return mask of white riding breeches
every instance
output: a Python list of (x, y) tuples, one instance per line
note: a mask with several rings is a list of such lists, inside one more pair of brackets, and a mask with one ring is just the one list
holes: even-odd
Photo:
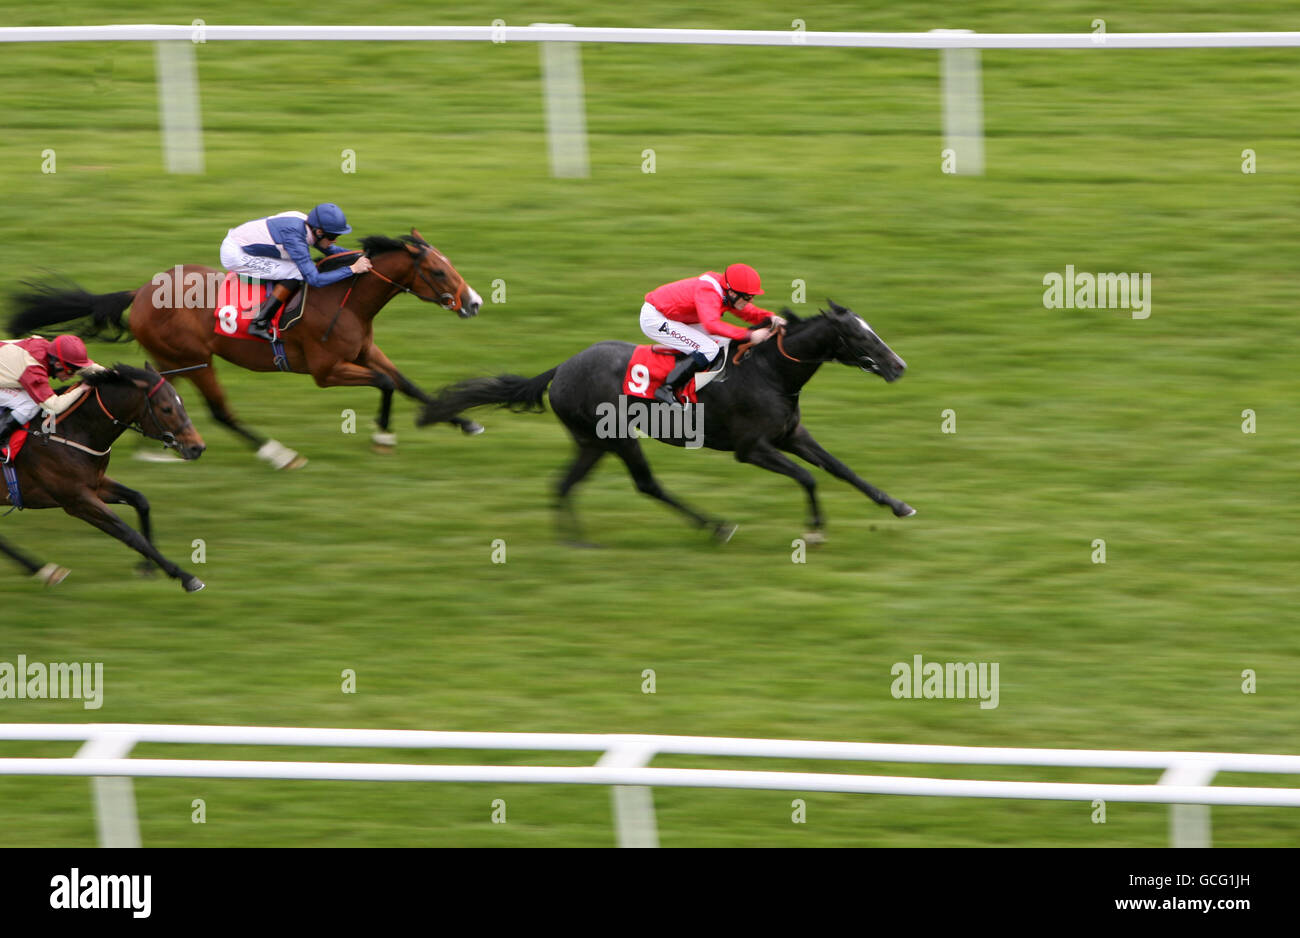
[(303, 280), (303, 275), (295, 263), (288, 259), (265, 257), (248, 254), (228, 236), (221, 245), (220, 256), (221, 263), (228, 271), (266, 281), (287, 280)]
[(26, 423), (35, 417), (40, 411), (40, 405), (22, 388), (0, 388), (0, 408), (9, 410), (14, 419), (20, 423)]
[(647, 301), (642, 308), (640, 316), (640, 324), (645, 335), (657, 342), (687, 354), (699, 352), (710, 361), (716, 356), (720, 348), (718, 341), (698, 327), (669, 319)]

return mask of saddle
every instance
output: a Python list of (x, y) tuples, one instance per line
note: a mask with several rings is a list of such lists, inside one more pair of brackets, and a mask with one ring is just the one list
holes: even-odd
[[(697, 390), (716, 380), (719, 384), (725, 382), (727, 376), (725, 374), (729, 363), (732, 339), (726, 337), (718, 337), (721, 348), (717, 359), (718, 363), (705, 370), (697, 371), (693, 378), (694, 388)], [(665, 345), (652, 345), (651, 349), (653, 353), (670, 355), (674, 356), (674, 363), (685, 355), (679, 351)]]
[[(233, 273), (227, 273), (218, 290), (217, 304), (214, 310), (214, 332), (225, 337), (261, 341), (267, 341), (248, 333), (248, 324), (254, 320), (267, 294), (267, 285), (259, 281), (244, 279)], [(302, 318), (308, 285), (304, 283), (272, 320), (280, 334), (294, 326)]]

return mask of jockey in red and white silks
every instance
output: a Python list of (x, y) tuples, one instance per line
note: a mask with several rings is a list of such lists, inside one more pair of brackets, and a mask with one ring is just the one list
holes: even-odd
[[(698, 276), (665, 284), (646, 294), (640, 317), (641, 328), (649, 338), (686, 354), (656, 393), (657, 399), (676, 404), (676, 394), (699, 369), (710, 364), (717, 356), (721, 346), (712, 336), (721, 336), (742, 341), (761, 342), (768, 338), (773, 327), (785, 323), (780, 316), (752, 304), (753, 296), (763, 293), (758, 273), (746, 264), (732, 264), (721, 274), (711, 271)], [(761, 328), (746, 330), (721, 320), (724, 312), (729, 312)]]
[(84, 393), (86, 387), (80, 386), (62, 394), (55, 394), (50, 385), (51, 378), (66, 379), (80, 371), (96, 371), (104, 369), (89, 358), (83, 341), (77, 336), (63, 335), (50, 340), (37, 336), (21, 340), (0, 342), (0, 445), (6, 440), (12, 430), (26, 423), (43, 411), (51, 416), (61, 414)]

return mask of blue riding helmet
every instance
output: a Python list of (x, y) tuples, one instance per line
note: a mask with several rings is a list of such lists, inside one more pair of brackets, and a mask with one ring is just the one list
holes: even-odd
[(340, 235), (349, 233), (353, 230), (348, 223), (342, 210), (335, 203), (323, 203), (314, 207), (308, 215), (307, 224), (313, 228), (320, 228), (329, 234)]

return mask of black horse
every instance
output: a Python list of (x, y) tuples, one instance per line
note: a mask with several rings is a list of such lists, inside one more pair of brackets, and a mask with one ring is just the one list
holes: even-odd
[(54, 586), (61, 582), (71, 572), (66, 568), (53, 563), (41, 564), (17, 548), (0, 538), (0, 553), (9, 557), (18, 564), (26, 569), (31, 576), (48, 586)]
[(622, 458), (639, 490), (674, 507), (725, 542), (734, 533), (735, 524), (704, 516), (665, 492), (653, 476), (636, 437), (647, 435), (678, 446), (697, 445), (734, 453), (737, 460), (792, 477), (804, 487), (810, 503), (810, 541), (821, 542), (824, 523), (812, 474), (784, 454), (791, 453), (850, 483), (878, 504), (889, 506), (899, 518), (915, 514), (915, 509), (872, 486), (821, 447), (800, 422), (799, 391), (823, 363), (832, 361), (857, 366), (892, 383), (903, 375), (906, 365), (853, 310), (831, 303), (829, 310), (803, 321), (786, 309), (787, 326), (777, 336), (750, 348), (718, 378), (699, 391), (700, 404), (690, 408), (622, 396), (622, 386), (634, 345), (617, 341), (600, 342), (535, 378), (505, 375), (467, 380), (443, 389), (419, 416), (419, 425), (443, 421), (467, 408), (489, 404), (540, 412), (548, 384), (550, 405), (576, 441), (578, 454), (557, 487), (558, 509), (578, 540), (577, 522), (567, 495), (608, 451)]

